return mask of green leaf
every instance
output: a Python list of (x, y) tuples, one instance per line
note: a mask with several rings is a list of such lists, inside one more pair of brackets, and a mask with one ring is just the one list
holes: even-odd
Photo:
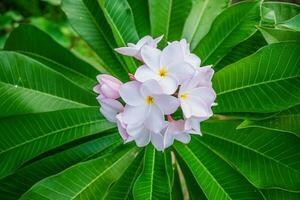
[(39, 112), (44, 112), (68, 108), (85, 107), (89, 105), (97, 105), (96, 96), (94, 93), (79, 87), (61, 74), (29, 57), (13, 52), (9, 52), (1, 51), (0, 56), (0, 118), (2, 117), (20, 114)]
[(159, 199), (163, 200), (172, 198), (171, 194), (173, 182), (173, 172), (171, 160), (171, 156), (169, 151), (164, 152), (164, 153), (156, 151), (152, 145), (146, 146), (144, 161), (144, 166), (143, 171), (136, 181), (133, 190), (133, 195), (135, 200), (146, 200)]
[(187, 39), (191, 44), (191, 49), (194, 49), (200, 41), (209, 31), (213, 22), (218, 15), (226, 8), (227, 8), (229, 4), (229, 0), (213, 0), (215, 1), (207, 0), (195, 0), (197, 1), (193, 1), (193, 5), (191, 11), (188, 16), (185, 23), (182, 37)]
[(267, 44), (264, 38), (260, 32), (256, 31), (256, 33), (254, 34), (249, 38), (245, 41), (239, 44), (232, 49), (216, 66), (212, 66), (215, 71), (218, 71), (224, 67), (250, 55), (254, 53), (261, 48)]
[(130, 166), (119, 179), (111, 188), (108, 193), (105, 197), (104, 199), (109, 200), (127, 200), (130, 194), (133, 187), (134, 183), (136, 179), (140, 173), (142, 169), (142, 163), (143, 154), (140, 153), (138, 157), (134, 160)]
[(168, 35), (167, 37), (168, 41), (180, 40), (181, 39), (184, 26), (186, 19), (190, 12), (193, 2), (192, 0), (184, 0), (186, 1), (178, 0), (172, 0), (172, 4), (170, 21), (169, 26)]
[(262, 120), (257, 120), (253, 121), (249, 120), (245, 120), (242, 124), (240, 124), (238, 128), (240, 129), (252, 127), (256, 127), (263, 128), (271, 130), (287, 132), (294, 134), (299, 137), (300, 137), (300, 125), (299, 127), (300, 121), (300, 107), (299, 105), (294, 107), (280, 113), (270, 118)]
[(212, 200), (227, 199), (244, 199), (244, 198), (256, 200), (263, 198), (255, 187), (254, 187), (241, 175), (218, 155), (213, 152), (209, 147), (204, 144), (199, 137), (194, 137), (188, 145), (185, 145), (181, 143), (175, 143), (174, 146), (177, 152), (186, 163), (191, 171), (196, 180), (208, 199)]
[(24, 193), (34, 184), (42, 179), (52, 175), (56, 174), (69, 167), (82, 161), (90, 159), (94, 155), (104, 151), (108, 148), (116, 145), (121, 143), (121, 139), (118, 133), (101, 137), (91, 141), (86, 142), (70, 148), (69, 149), (63, 148), (63, 151), (59, 152), (55, 154), (44, 158), (30, 164), (18, 170), (13, 174), (4, 178), (5, 179), (0, 180), (0, 199), (12, 200), (17, 199)]
[[(121, 150), (111, 154), (107, 154), (106, 156), (102, 157), (75, 165), (56, 175), (43, 180), (34, 185), (28, 192), (23, 195), (21, 199), (39, 200), (42, 199), (51, 199), (55, 200), (59, 199), (63, 200), (72, 199), (93, 199), (97, 200), (102, 199), (108, 191), (111, 185), (118, 180), (138, 155), (140, 150), (131, 146), (127, 146)], [(81, 180), (79, 181), (73, 181), (75, 180)]]
[(127, 78), (126, 71), (127, 73), (123, 60), (112, 50), (118, 46), (115, 41), (111, 30), (105, 18), (103, 13), (100, 8), (97, 1), (93, 0), (62, 0), (62, 9), (65, 13), (70, 23), (75, 30), (87, 43), (97, 54), (101, 61), (104, 68), (113, 75), (124, 80)]
[(164, 35), (164, 37), (161, 44), (159, 45), (163, 47), (166, 43), (167, 41), (167, 37), (169, 34), (169, 30), (171, 15), (172, 4), (172, 0), (148, 0), (149, 11), (151, 28), (151, 34), (153, 37), (157, 37), (163, 35)]
[(283, 190), (273, 189), (270, 189), (266, 190), (261, 190), (261, 191), (265, 197), (266, 200), (299, 200), (300, 198), (300, 193), (296, 193), (288, 192)]
[[(135, 26), (134, 19), (130, 6), (127, 1), (128, 0), (117, 0), (119, 1), (111, 0), (98, 0), (100, 6), (108, 23), (110, 26), (115, 39), (118, 46), (121, 47), (126, 46), (128, 42), (129, 43), (134, 43), (138, 41), (139, 37)], [(137, 67), (136, 63), (134, 61), (131, 57), (123, 57), (127, 66), (127, 71), (133, 73), (134, 73)]]
[(96, 83), (96, 77), (100, 72), (87, 63), (81, 60), (74, 55), (69, 51), (57, 43), (48, 35), (42, 31), (30, 25), (22, 25), (14, 30), (6, 42), (5, 47), (6, 50), (13, 50), (31, 57), (56, 71), (61, 73), (68, 78), (80, 86), (87, 89), (92, 90), (92, 88)]
[(280, 188), (291, 191), (300, 191), (300, 149), (299, 144), (300, 140), (295, 135), (255, 128), (240, 130), (235, 130), (239, 123), (240, 122), (220, 121), (222, 122), (207, 123), (203, 123), (201, 127), (204, 135), (202, 139), (205, 144), (215, 151), (236, 168), (236, 170), (242, 174), (254, 185), (259, 188)]
[(287, 28), (292, 30), (299, 31), (300, 31), (300, 14), (297, 15), (290, 19), (286, 21), (282, 22), (276, 25), (279, 27)]
[(258, 28), (263, 35), (265, 39), (269, 44), (281, 42), (289, 42), (287, 41), (294, 42), (300, 42), (300, 32), (295, 31), (291, 30), (283, 29), (262, 27), (258, 27)]
[(298, 53), (300, 50), (300, 43), (276, 43), (263, 48), (256, 53), (224, 68), (215, 74), (213, 80), (213, 85), (217, 94), (217, 100), (218, 106), (214, 107), (214, 111), (217, 113), (242, 112), (251, 112), (260, 113), (275, 112), (283, 110), (300, 103), (300, 88), (296, 86), (300, 84), (300, 61)]
[(189, 169), (187, 165), (179, 155), (177, 153), (176, 159), (179, 165), (180, 170), (182, 171), (182, 175), (186, 184), (187, 189), (186, 193), (188, 193), (188, 196), (190, 200), (207, 200), (206, 196), (205, 195), (200, 187), (197, 182), (194, 176), (190, 170)]
[(283, 22), (292, 18), (300, 13), (300, 6), (296, 4), (289, 3), (283, 2), (264, 2), (262, 5), (262, 13), (265, 13), (265, 10), (270, 11), (268, 12), (272, 11), (274, 12), (275, 20), (275, 24)]
[(231, 51), (233, 47), (244, 41), (254, 34), (256, 30), (255, 25), (259, 24), (260, 16), (260, 12), (259, 8), (260, 2), (243, 2), (232, 5), (221, 13), (214, 21), (210, 30), (206, 36), (200, 41), (194, 51), (201, 59), (204, 65), (211, 64), (215, 65), (225, 56)]
[(0, 165), (2, 166), (0, 170), (0, 178), (8, 175), (14, 172), (19, 167), (27, 161), (42, 153), (76, 139), (86, 136), (104, 132), (112, 129), (115, 125), (107, 122), (100, 114), (98, 108), (82, 108), (78, 109), (73, 109), (37, 114), (33, 114), (23, 115), (6, 118), (0, 120)]
[(128, 0), (128, 2), (132, 10), (132, 11), (134, 18), (135, 26), (139, 35), (140, 38), (147, 35), (151, 35), (150, 19), (149, 15), (148, 2), (144, 0)]
[(184, 193), (183, 188), (181, 182), (179, 172), (177, 167), (174, 171), (174, 181), (172, 189), (172, 200), (180, 200), (184, 199)]

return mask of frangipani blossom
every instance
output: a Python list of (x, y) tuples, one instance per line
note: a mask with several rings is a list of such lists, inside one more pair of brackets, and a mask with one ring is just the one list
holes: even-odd
[(145, 46), (149, 46), (155, 48), (156, 48), (158, 43), (160, 42), (163, 37), (164, 36), (157, 37), (159, 38), (154, 39), (150, 36), (145, 36), (136, 43), (138, 44), (127, 43), (128, 47), (125, 47), (117, 48), (114, 50), (123, 55), (131, 56), (134, 57), (139, 60), (142, 61), (141, 53), (141, 49)]
[(171, 120), (168, 124), (164, 134), (164, 149), (167, 148), (173, 144), (174, 140), (177, 140), (181, 142), (186, 144), (190, 142), (191, 137), (189, 134), (189, 130), (187, 129), (185, 129), (185, 122), (184, 120), (180, 120), (174, 121), (176, 120)]
[(124, 108), (122, 104), (118, 101), (113, 99), (107, 99), (99, 97), (98, 96), (98, 100), (101, 106), (100, 109), (100, 111), (103, 115), (108, 121), (116, 123), (115, 122), (117, 121), (116, 116), (116, 115), (124, 110)]
[[(147, 35), (136, 44), (130, 44), (126, 47), (115, 49), (120, 53), (124, 55), (128, 55), (136, 58), (143, 62), (134, 74), (129, 74), (130, 81), (124, 84), (114, 77), (107, 75), (100, 75), (97, 77), (99, 84), (94, 87), (94, 91), (100, 95), (97, 98), (101, 106), (100, 111), (110, 122), (116, 123), (120, 134), (125, 143), (134, 141), (138, 147), (144, 147), (150, 143), (154, 146), (156, 150), (161, 151), (171, 146), (175, 140), (185, 143), (189, 143), (191, 139), (191, 134), (201, 135), (200, 122), (209, 119), (213, 114), (211, 107), (215, 105), (215, 101), (216, 95), (212, 87), (212, 78), (214, 71), (211, 66), (200, 67), (202, 60), (190, 51), (189, 45), (185, 39), (169, 43), (163, 50), (155, 48), (162, 37), (155, 39)], [(173, 120), (172, 115), (179, 107), (182, 111), (183, 115), (181, 119)]]
[(105, 98), (116, 99), (120, 98), (119, 91), (120, 88), (122, 84), (122, 82), (114, 77), (109, 75), (103, 74), (97, 76), (97, 81), (98, 79), (99, 84), (94, 87), (93, 90), (95, 92), (101, 95), (101, 98)]
[(202, 76), (202, 74), (197, 74), (190, 80), (185, 83), (180, 87), (178, 96), (180, 101), (181, 107), (185, 118), (195, 117), (200, 118), (208, 118), (213, 115), (211, 108), (213, 104), (216, 97), (216, 95), (212, 87), (202, 86), (201, 84), (202, 80), (198, 78)]
[(120, 95), (127, 105), (125, 106), (123, 115), (124, 117), (124, 122), (129, 125), (137, 125), (144, 124), (146, 128), (154, 132), (159, 132), (163, 128), (164, 124), (164, 114), (171, 114), (176, 111), (179, 105), (178, 98), (164, 94), (163, 95), (160, 85), (154, 80), (150, 80), (143, 83), (136, 81), (132, 81), (125, 84), (121, 87), (120, 91)]
[(188, 63), (184, 61), (184, 58), (179, 41), (171, 43), (165, 48), (162, 51), (158, 49), (151, 47), (147, 46), (143, 47), (141, 53), (143, 60), (145, 64), (138, 68), (135, 74), (135, 78), (140, 82), (144, 82), (148, 80), (156, 80), (161, 85), (162, 89), (165, 94), (172, 94), (176, 91), (179, 84), (192, 77), (195, 72), (194, 68)]

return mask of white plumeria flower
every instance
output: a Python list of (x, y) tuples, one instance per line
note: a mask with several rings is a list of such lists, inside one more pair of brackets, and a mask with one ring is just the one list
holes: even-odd
[(174, 140), (176, 140), (186, 144), (190, 142), (191, 138), (191, 137), (188, 132), (190, 130), (186, 130), (185, 127), (185, 121), (183, 120), (176, 120), (178, 121), (173, 120), (169, 122), (168, 123), (167, 127), (164, 133), (164, 149), (169, 147), (170, 146), (174, 143)]
[(141, 55), (145, 64), (138, 68), (135, 74), (135, 78), (140, 82), (144, 82), (148, 80), (155, 80), (159, 83), (162, 88), (164, 93), (168, 94), (172, 94), (176, 91), (179, 84), (192, 77), (195, 72), (194, 68), (191, 65), (184, 61), (184, 57), (182, 52), (180, 42), (172, 42), (162, 51), (158, 49), (148, 46), (142, 47)]
[(154, 80), (150, 80), (143, 83), (136, 81), (131, 81), (122, 85), (120, 91), (120, 95), (127, 105), (125, 106), (123, 116), (124, 122), (130, 126), (137, 126), (143, 123), (145, 127), (151, 131), (158, 133), (164, 126), (164, 115), (172, 114), (176, 111), (179, 105), (178, 98), (164, 94), (163, 95), (160, 85)]
[(145, 36), (136, 43), (138, 44), (127, 43), (128, 47), (125, 47), (117, 48), (114, 50), (123, 55), (125, 55), (134, 57), (137, 59), (142, 61), (141, 53), (141, 49), (145, 46), (149, 46), (155, 48), (156, 48), (158, 43), (160, 42), (163, 37), (164, 36), (157, 37), (159, 38), (154, 39), (150, 36)]
[(202, 135), (200, 128), (200, 122), (207, 120), (210, 116), (206, 116), (208, 117), (202, 118), (192, 117), (185, 120), (184, 128), (186, 131), (187, 129), (189, 133), (198, 135)]
[(180, 101), (181, 107), (185, 118), (195, 117), (198, 118), (208, 118), (213, 115), (211, 108), (213, 104), (216, 97), (216, 95), (212, 87), (210, 86), (202, 86), (201, 83), (202, 74), (198, 73), (190, 80), (186, 82), (180, 87), (178, 96)]
[(124, 110), (124, 108), (122, 104), (118, 101), (114, 99), (112, 99), (102, 98), (100, 95), (97, 99), (99, 102), (101, 106), (100, 109), (100, 111), (103, 115), (108, 121), (116, 123), (117, 122), (116, 115)]
[(116, 115), (117, 123), (118, 130), (121, 136), (124, 141), (124, 143), (127, 143), (133, 140), (134, 140), (134, 138), (128, 134), (126, 129), (127, 127), (128, 126), (124, 123), (123, 119), (123, 115), (122, 113), (118, 113), (120, 114)]

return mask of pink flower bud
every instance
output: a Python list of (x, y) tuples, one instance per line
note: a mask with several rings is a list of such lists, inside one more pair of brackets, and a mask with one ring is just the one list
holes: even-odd
[(93, 88), (94, 92), (95, 92), (101, 95), (103, 98), (116, 99), (120, 98), (120, 94), (119, 93), (120, 87), (122, 84), (122, 82), (114, 77), (106, 74), (102, 74), (97, 76), (97, 78), (98, 82), (100, 83)]

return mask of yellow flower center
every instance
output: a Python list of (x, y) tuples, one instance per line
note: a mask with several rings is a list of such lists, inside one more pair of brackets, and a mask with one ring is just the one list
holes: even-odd
[(164, 67), (162, 67), (160, 68), (158, 73), (160, 77), (165, 78), (166, 77), (168, 73), (166, 68)]
[(184, 93), (180, 95), (180, 99), (185, 100), (188, 98), (189, 94), (188, 93)]
[(154, 98), (151, 96), (147, 96), (145, 99), (146, 104), (149, 105), (155, 104), (154, 103)]

